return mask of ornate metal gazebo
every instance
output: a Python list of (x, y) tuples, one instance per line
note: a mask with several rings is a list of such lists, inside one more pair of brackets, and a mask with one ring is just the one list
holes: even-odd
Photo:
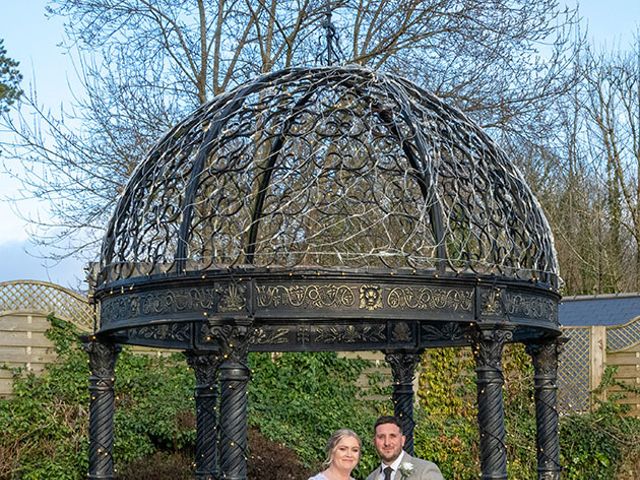
[(540, 207), (517, 169), (485, 133), (458, 111), (405, 79), (358, 67), (291, 68), (266, 75), (217, 97), (167, 133), (132, 174), (107, 230), (94, 295), (100, 306), (100, 323), (86, 345), (91, 365), (90, 478), (113, 478), (114, 367), (120, 343), (183, 349), (196, 375), (197, 440), (196, 478), (246, 480), (248, 351), (384, 351), (393, 371), (395, 412), (403, 418), (408, 450), (413, 450), (413, 376), (421, 352), (431, 347), (472, 345), (476, 359), (482, 479), (506, 479), (506, 457), (501, 358), (505, 342), (524, 342), (534, 362), (539, 478), (557, 479), (560, 472), (556, 409), (558, 270), (551, 232)]

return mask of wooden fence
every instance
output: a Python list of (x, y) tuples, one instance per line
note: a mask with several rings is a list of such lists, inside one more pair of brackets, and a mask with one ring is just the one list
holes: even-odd
[[(0, 396), (11, 395), (12, 379), (11, 368), (22, 368), (36, 373), (56, 359), (51, 344), (43, 334), (49, 326), (46, 317), (53, 312), (60, 319), (73, 322), (83, 331), (92, 332), (96, 315), (84, 296), (54, 284), (34, 281), (14, 281), (0, 283), (0, 365), (8, 368), (0, 368)], [(599, 385), (606, 365), (617, 366), (616, 379), (640, 389), (640, 317), (624, 325), (609, 327), (570, 327), (563, 330), (569, 340), (560, 359), (559, 378), (559, 408), (561, 412), (588, 411), (592, 405), (591, 391)], [(627, 395), (621, 402), (629, 404), (634, 415), (640, 416), (640, 395)], [(384, 367), (384, 356), (379, 353), (365, 354), (366, 358), (379, 365), (385, 376), (390, 379), (388, 368)], [(166, 353), (150, 349), (139, 349), (146, 353), (161, 354)], [(619, 387), (613, 387), (604, 395), (611, 395), (619, 392)]]
[(22, 368), (30, 372), (39, 372), (49, 363), (56, 359), (51, 344), (43, 333), (50, 327), (47, 316), (53, 312), (58, 318), (73, 322), (82, 330), (88, 332), (92, 331), (95, 316), (93, 308), (87, 303), (86, 297), (63, 287), (46, 282), (30, 281), (14, 281), (0, 283), (0, 367), (0, 396), (10, 395), (12, 390), (12, 369)]
[[(569, 340), (560, 361), (559, 390), (560, 411), (588, 411), (596, 400), (590, 393), (600, 385), (607, 365), (617, 369), (614, 379), (635, 389), (640, 389), (640, 316), (622, 325), (610, 326), (568, 327), (563, 330)], [(616, 401), (629, 405), (631, 414), (640, 418), (640, 395), (636, 393), (626, 393), (624, 397)], [(602, 399), (623, 394), (623, 388), (614, 385), (603, 392)]]

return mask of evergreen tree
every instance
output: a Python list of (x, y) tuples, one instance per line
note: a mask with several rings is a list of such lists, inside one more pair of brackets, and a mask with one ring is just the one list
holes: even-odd
[(18, 62), (6, 56), (6, 50), (3, 45), (4, 41), (0, 38), (0, 112), (7, 111), (9, 106), (13, 104), (20, 96), (22, 92), (19, 87), (22, 76), (17, 69), (18, 65)]

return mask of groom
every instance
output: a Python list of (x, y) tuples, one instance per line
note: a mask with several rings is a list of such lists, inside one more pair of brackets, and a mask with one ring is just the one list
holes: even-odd
[(439, 469), (434, 463), (413, 457), (403, 450), (405, 442), (405, 437), (402, 433), (401, 423), (397, 417), (389, 416), (381, 416), (376, 422), (374, 428), (374, 444), (381, 461), (381, 465), (368, 475), (367, 480), (445, 480)]

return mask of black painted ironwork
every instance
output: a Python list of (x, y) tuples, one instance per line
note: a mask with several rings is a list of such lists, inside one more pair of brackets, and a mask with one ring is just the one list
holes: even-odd
[(478, 329), (473, 337), (473, 352), (476, 363), (478, 410), (478, 420), (480, 436), (480, 457), (482, 472), (481, 479), (507, 479), (507, 455), (505, 439), (504, 410), (502, 391), (504, 380), (501, 363), (504, 344), (512, 339), (513, 331), (500, 327), (489, 329)]
[(250, 371), (247, 364), (248, 349), (252, 334), (252, 330), (244, 325), (226, 325), (218, 330), (223, 361), (219, 368), (220, 372), (220, 384), (221, 392), (219, 432), (220, 446), (220, 472), (221, 478), (231, 480), (245, 480), (247, 475), (248, 441), (247, 416), (248, 412), (247, 388), (250, 377)]
[(100, 340), (95, 337), (85, 337), (83, 345), (89, 356), (90, 369), (89, 386), (90, 397), (89, 454), (89, 464), (88, 479), (114, 479), (113, 445), (114, 439), (114, 426), (115, 396), (114, 390), (115, 372), (115, 365), (117, 356), (121, 349), (118, 345)]
[(558, 433), (559, 425), (559, 416), (557, 408), (557, 381), (558, 359), (562, 343), (562, 339), (550, 339), (543, 342), (534, 342), (527, 344), (527, 352), (531, 355), (535, 371), (534, 382), (537, 429), (537, 444), (538, 480), (559, 480), (561, 471), (560, 458), (559, 437)]
[(195, 392), (196, 410), (196, 431), (195, 476), (197, 480), (216, 480), (218, 476), (218, 417), (219, 383), (217, 379), (218, 369), (222, 360), (221, 355), (214, 353), (203, 353), (190, 351), (186, 353), (187, 362), (195, 372), (196, 380)]
[(117, 207), (104, 241), (99, 285), (106, 285), (125, 279), (157, 274), (178, 275), (246, 265), (292, 267), (298, 265), (432, 269), (457, 273), (472, 272), (554, 284), (558, 268), (549, 227), (533, 195), (520, 174), (490, 138), (461, 113), (404, 79), (354, 66), (342, 67), (294, 68), (268, 74), (215, 99), (171, 130), (135, 171)]
[[(246, 360), (247, 351), (387, 351), (398, 380), (393, 397), (412, 439), (412, 404), (408, 405), (411, 355), (432, 347), (473, 345), (477, 351), (483, 478), (503, 478), (505, 457), (499, 357), (503, 342), (544, 342), (558, 337), (558, 270), (552, 235), (542, 210), (516, 167), (484, 132), (459, 111), (405, 79), (355, 66), (290, 69), (269, 73), (216, 98), (169, 131), (132, 174), (106, 232), (93, 294), (101, 309), (97, 335), (105, 342), (172, 348), (222, 357), (219, 373), (220, 400), (218, 461), (213, 450), (207, 450), (198, 470), (239, 480), (246, 476), (246, 388), (249, 377)], [(216, 422), (208, 408), (199, 411), (199, 426)], [(544, 445), (557, 433), (540, 426)], [(201, 388), (199, 406), (214, 402)], [(200, 440), (213, 435), (199, 430)], [(197, 385), (212, 385), (208, 378)]]
[(332, 20), (333, 8), (330, 0), (325, 0), (325, 18), (322, 23), (322, 27), (325, 29), (324, 40), (325, 45), (316, 58), (316, 64), (322, 64), (322, 57), (326, 55), (326, 65), (331, 66), (340, 61), (344, 61), (345, 56), (340, 46), (339, 37), (336, 27)]
[(416, 368), (420, 361), (421, 353), (413, 352), (394, 352), (385, 354), (386, 361), (390, 364), (393, 378), (393, 391), (392, 398), (394, 406), (394, 415), (401, 420), (403, 433), (406, 438), (405, 445), (405, 449), (410, 455), (414, 455), (414, 431), (415, 425), (413, 413), (414, 398), (413, 383), (415, 376)]

